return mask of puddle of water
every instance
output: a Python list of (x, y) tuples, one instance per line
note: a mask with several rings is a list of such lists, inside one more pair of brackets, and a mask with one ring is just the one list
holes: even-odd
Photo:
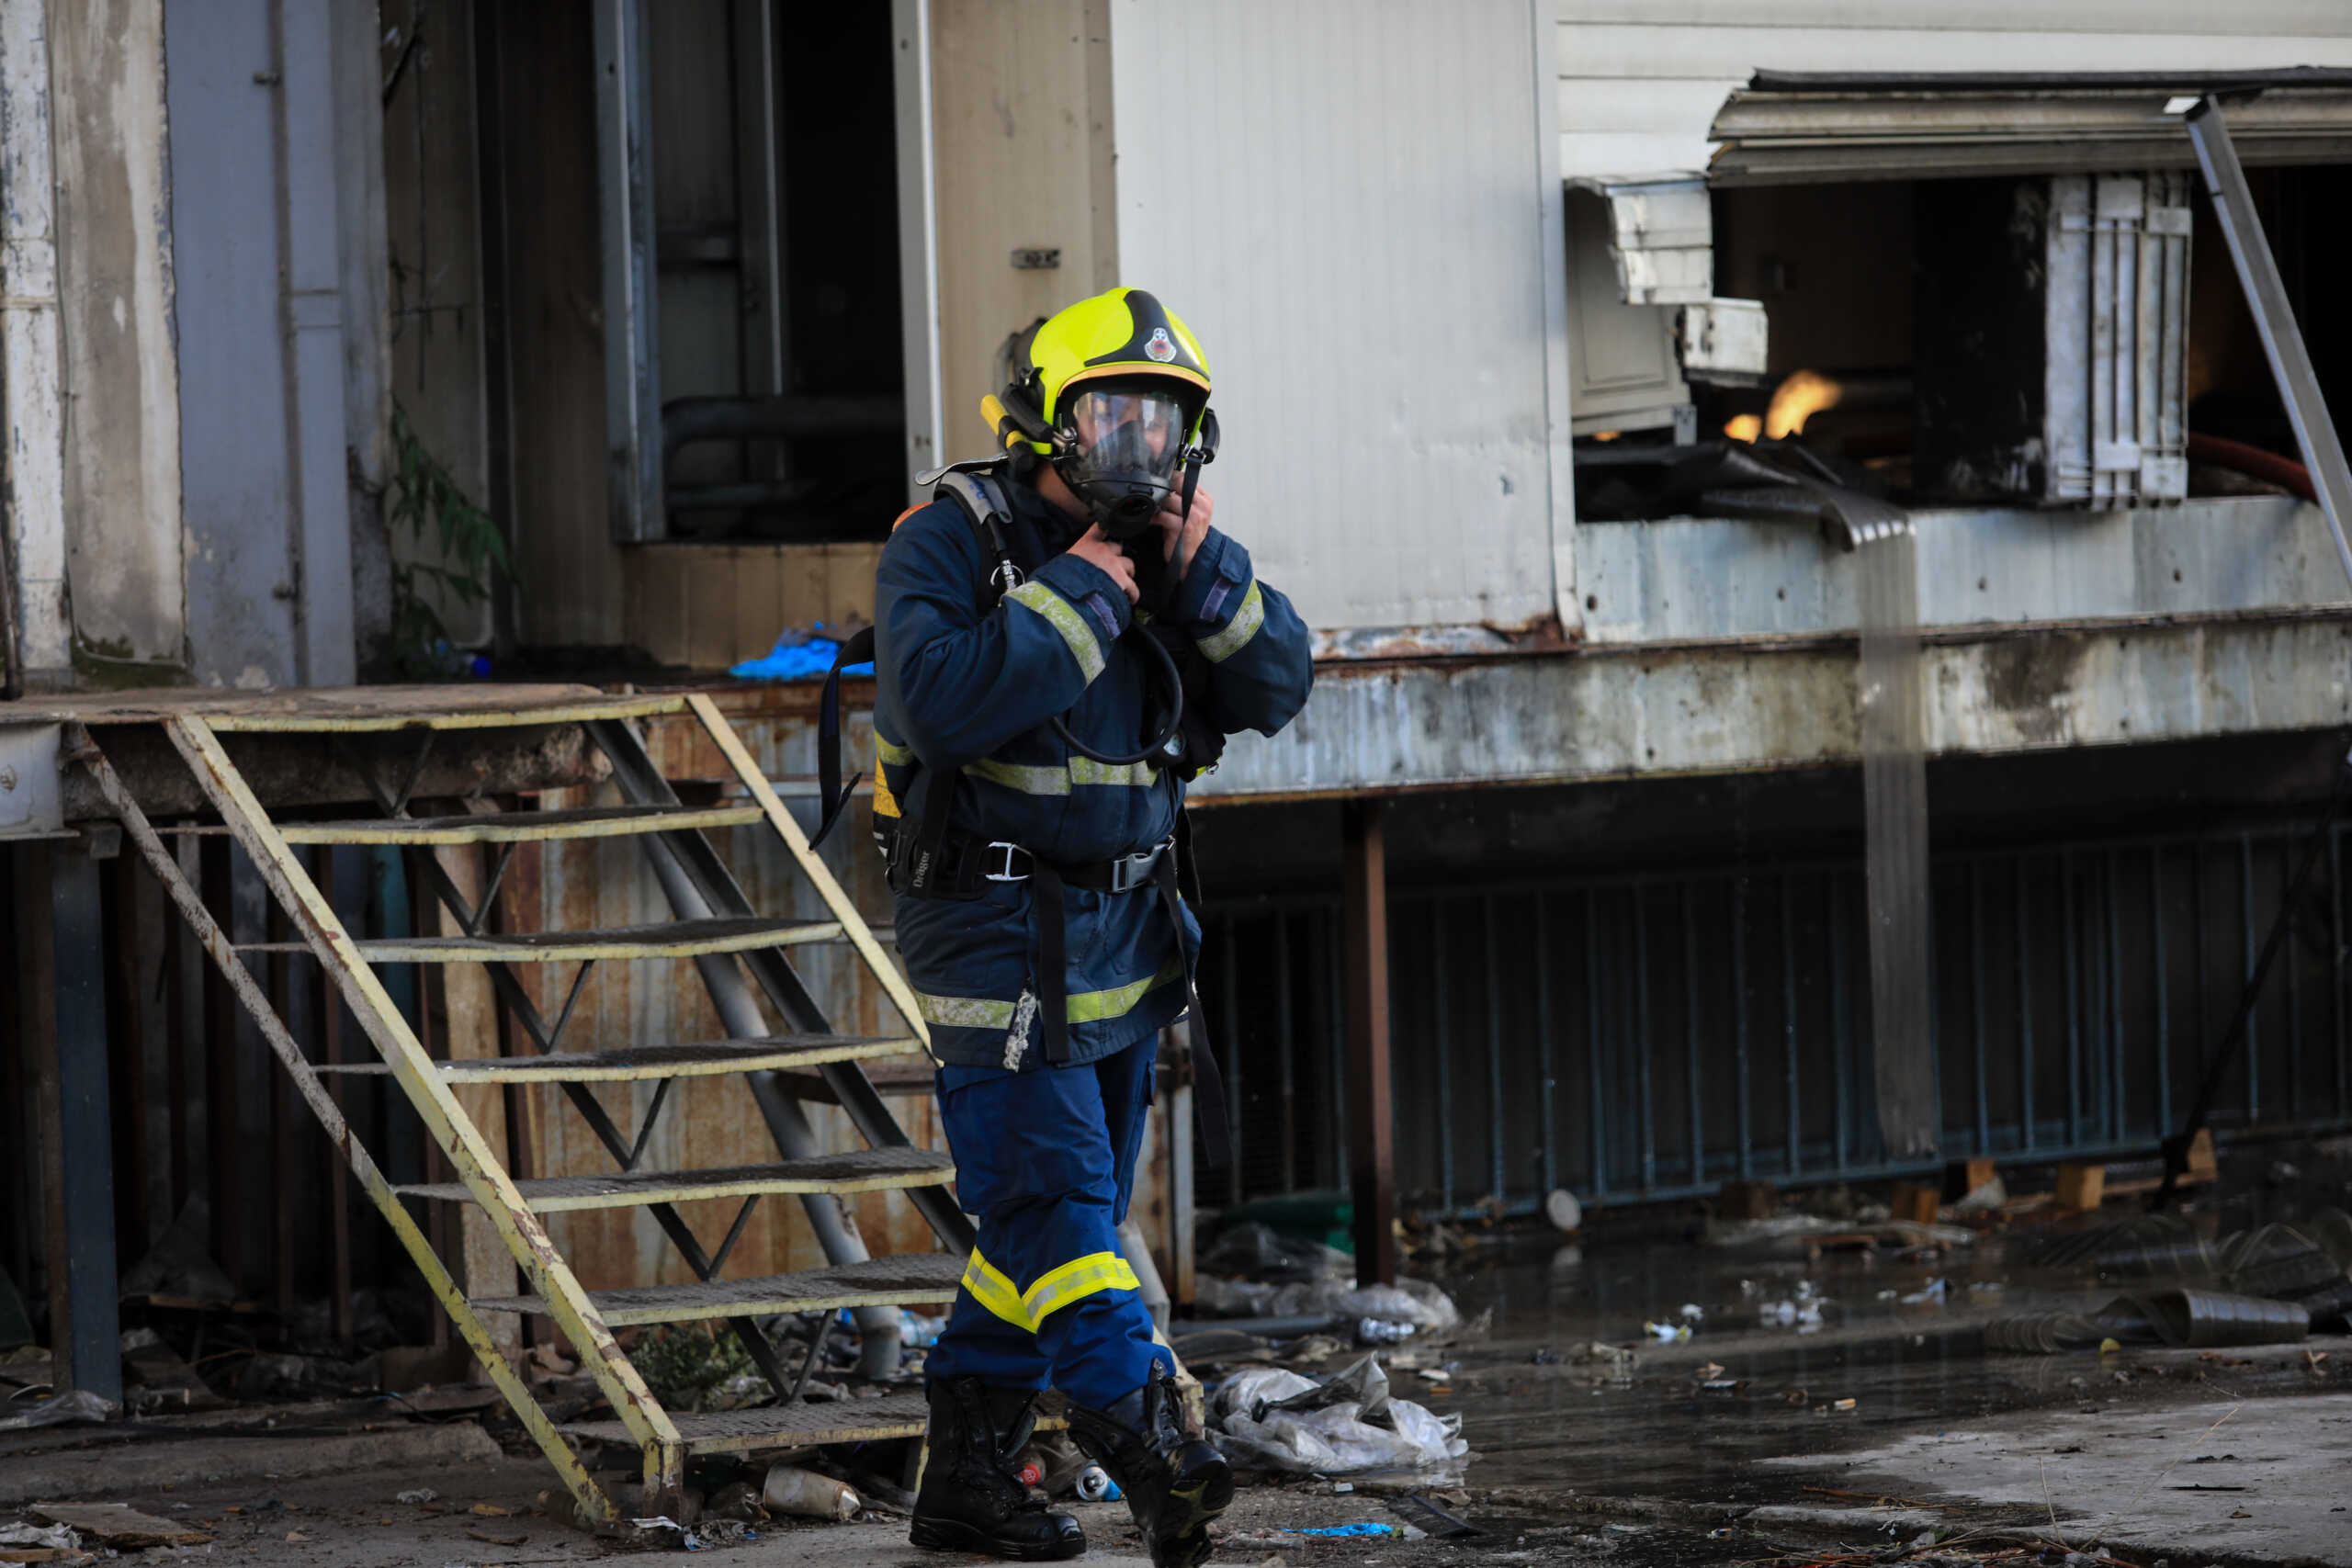
[[(2075, 1273), (2037, 1276), (1964, 1252), (1908, 1263), (1832, 1253), (1812, 1262), (1661, 1242), (1515, 1262), (1453, 1281), (1465, 1312), (1495, 1308), (1492, 1340), (1451, 1357), (1459, 1366), (1447, 1386), (1406, 1374), (1435, 1410), (1463, 1410), (1485, 1485), (1544, 1485), (1751, 1501), (1795, 1495), (1796, 1480), (1749, 1473), (1747, 1461), (1769, 1455), (1831, 1450), (1852, 1443), (1857, 1426), (1905, 1425), (1986, 1413), (2036, 1399), (2075, 1397), (2068, 1380), (2085, 1370), (2058, 1359), (1984, 1358), (1977, 1325), (2011, 1313), (2097, 1305), (2100, 1291)], [(1613, 1380), (1609, 1367), (1575, 1359), (1594, 1341), (1639, 1345), (1630, 1380)], [(1685, 1305), (1699, 1309), (1690, 1340), (1666, 1345), (1645, 1337), (1645, 1322), (1686, 1322)], [(1818, 1308), (1820, 1326), (1805, 1331), (1777, 1324), (1779, 1303)]]

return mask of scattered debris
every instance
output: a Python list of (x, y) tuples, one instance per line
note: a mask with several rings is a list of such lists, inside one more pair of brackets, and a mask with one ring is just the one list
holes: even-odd
[(1418, 1404), (1390, 1397), (1387, 1378), (1375, 1358), (1368, 1355), (1323, 1382), (1280, 1368), (1250, 1368), (1233, 1374), (1217, 1387), (1209, 1404), (1212, 1415), (1225, 1437), (1227, 1451), (1243, 1462), (1290, 1472), (1331, 1475), (1371, 1471), (1442, 1469), (1468, 1456), (1468, 1443), (1460, 1437), (1461, 1416), (1437, 1416)]
[(762, 1493), (762, 1505), (771, 1512), (845, 1522), (854, 1518), (864, 1506), (855, 1489), (842, 1482), (794, 1465), (775, 1465), (768, 1471)]
[(94, 1539), (109, 1550), (127, 1551), (160, 1546), (206, 1545), (212, 1539), (201, 1531), (118, 1504), (40, 1504), (28, 1510), (38, 1518)]
[(1442, 1540), (1464, 1539), (1483, 1534), (1478, 1529), (1430, 1498), (1419, 1494), (1407, 1494), (1387, 1499), (1388, 1507), (1409, 1524), (1416, 1525), (1432, 1538)]
[(439, 1493), (431, 1487), (421, 1487), (396, 1493), (395, 1501), (401, 1504), (415, 1505), (432, 1504), (439, 1501)]
[[(68, 1552), (77, 1551), (80, 1546), (79, 1539), (72, 1529), (62, 1525), (45, 1526), (28, 1523), (0, 1523), (0, 1547), (19, 1548)], [(17, 1561), (27, 1560), (22, 1553), (10, 1552), (11, 1558)]]
[(86, 1390), (73, 1390), (36, 1404), (11, 1416), (0, 1419), (0, 1430), (17, 1430), (79, 1423), (104, 1423), (119, 1413), (120, 1407)]

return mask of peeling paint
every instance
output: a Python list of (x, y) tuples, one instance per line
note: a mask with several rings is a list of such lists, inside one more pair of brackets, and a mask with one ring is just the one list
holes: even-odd
[(75, 631), (81, 645), (119, 647), (130, 660), (178, 666), (186, 660), (187, 626), (181, 514), (178, 368), (175, 341), (161, 0), (86, 0), (50, 10), (56, 175), (61, 197), (57, 240), (64, 366), (64, 507), (75, 523), (67, 540)]

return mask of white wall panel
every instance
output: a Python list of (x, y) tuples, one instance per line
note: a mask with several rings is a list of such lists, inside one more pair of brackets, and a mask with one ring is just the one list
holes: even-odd
[(1226, 525), (1318, 628), (1522, 623), (1554, 610), (1553, 515), (1569, 507), (1548, 446), (1547, 292), (1564, 286), (1544, 265), (1546, 197), (1557, 213), (1557, 172), (1544, 154), (1537, 29), (1530, 0), (1114, 0), (1111, 9), (1120, 277), (1157, 293), (1196, 330), (1213, 368), (1227, 447), (1204, 478)]
[(2199, 0), (1557, 0), (1562, 171), (1571, 176), (1702, 169), (1712, 152), (1706, 129), (1724, 97), (1758, 69), (1861, 72), (1903, 71), (2236, 70), (2309, 64), (2352, 66), (2352, 4), (2343, 0), (2256, 0), (2223, 7)]

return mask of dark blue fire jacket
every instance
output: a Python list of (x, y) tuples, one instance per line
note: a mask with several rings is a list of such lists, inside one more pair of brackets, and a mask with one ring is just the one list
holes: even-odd
[[(1184, 786), (1172, 771), (1102, 764), (1077, 753), (1047, 726), (1055, 716), (1098, 751), (1122, 755), (1141, 745), (1148, 687), (1161, 677), (1150, 654), (1120, 638), (1132, 613), (1123, 592), (1105, 572), (1063, 551), (1080, 531), (1026, 485), (1008, 481), (1010, 552), (1032, 575), (1000, 598), (982, 538), (956, 501), (941, 497), (903, 518), (881, 556), (876, 592), (876, 818), (918, 809), (924, 768), (961, 768), (949, 821), (952, 831), (1012, 843), (1061, 865), (1099, 863), (1150, 849), (1173, 834)], [(1034, 1066), (1043, 1061), (1039, 1034), (1022, 1015), (1023, 998), (1039, 997), (1036, 915), (1029, 884), (1006, 881), (976, 900), (900, 897), (896, 908), (896, 935), (942, 1063), (973, 1066)], [(1313, 678), (1306, 629), (1286, 598), (1255, 578), (1246, 550), (1212, 527), (1180, 586), (1170, 615), (1210, 663), (1205, 713), (1223, 733), (1279, 731), (1303, 706)], [(1125, 894), (1066, 888), (1066, 986), (1071, 1064), (1102, 1059), (1172, 1021), (1184, 1009), (1184, 959), (1158, 896), (1148, 885)], [(1185, 941), (1196, 950), (1199, 930), (1187, 910)]]

